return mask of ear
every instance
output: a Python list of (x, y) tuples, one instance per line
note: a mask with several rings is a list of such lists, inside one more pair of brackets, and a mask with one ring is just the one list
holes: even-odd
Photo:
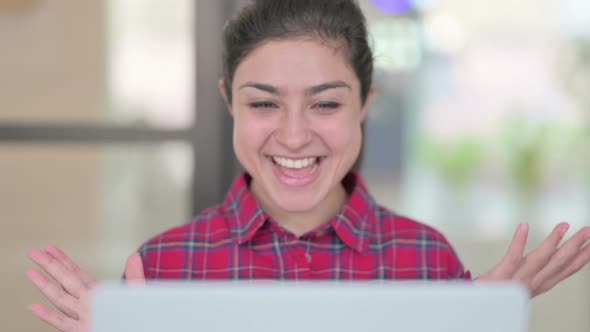
[(222, 97), (231, 116), (232, 115), (233, 117), (233, 111), (231, 105), (231, 104), (228, 99), (227, 88), (225, 84), (225, 80), (222, 78), (218, 80), (218, 87), (220, 94)]
[(361, 110), (361, 122), (363, 122), (365, 121), (367, 116), (368, 110), (372, 101), (375, 91), (375, 87), (376, 86), (372, 85), (369, 90), (367, 96), (366, 100)]

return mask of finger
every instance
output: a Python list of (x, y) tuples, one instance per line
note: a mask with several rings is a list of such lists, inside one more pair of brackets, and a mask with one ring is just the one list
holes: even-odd
[(62, 286), (70, 294), (79, 299), (80, 294), (85, 288), (80, 278), (75, 275), (72, 271), (70, 271), (62, 264), (54, 258), (41, 250), (33, 249), (28, 254), (29, 258), (38, 265)]
[(527, 241), (529, 228), (528, 223), (520, 223), (516, 230), (508, 250), (505, 256), (499, 264), (494, 269), (494, 276), (505, 278), (511, 278), (521, 265)]
[(58, 330), (64, 332), (72, 332), (76, 331), (77, 322), (72, 319), (59, 314), (53, 311), (41, 304), (32, 304), (29, 308), (33, 314), (42, 320), (49, 324)]
[(86, 286), (90, 288), (96, 284), (96, 280), (92, 276), (82, 269), (74, 262), (62, 251), (58, 248), (52, 245), (46, 246), (45, 251), (53, 257), (58, 260), (68, 269), (72, 271), (79, 276), (79, 277)]
[(144, 270), (142, 260), (138, 253), (134, 253), (127, 259), (125, 271), (125, 277), (128, 282), (141, 284), (145, 282)]
[(47, 299), (66, 315), (74, 319), (78, 319), (79, 318), (77, 310), (78, 306), (78, 302), (77, 300), (49, 281), (43, 274), (32, 268), (27, 271), (27, 277), (41, 292)]
[(547, 265), (551, 258), (556, 252), (561, 241), (569, 228), (569, 223), (559, 223), (554, 229), (548, 237), (543, 241), (541, 245), (534, 250), (525, 257), (525, 261), (515, 274), (513, 278), (517, 280), (520, 280), (528, 283), (532, 281), (536, 275), (540, 271)]
[(553, 255), (550, 260), (546, 265), (534, 278), (532, 283), (533, 288), (537, 288), (548, 280), (564, 271), (568, 265), (579, 253), (581, 249), (588, 240), (590, 233), (590, 228), (586, 229), (583, 229), (579, 231), (560, 247)]
[(71, 271), (75, 269), (75, 264), (76, 263), (72, 264), (74, 262), (68, 262), (61, 254), (56, 251), (57, 248), (51, 245), (47, 245), (44, 249), (44, 252), (48, 255), (55, 259), (65, 266), (65, 268)]
[[(590, 261), (590, 244), (586, 244), (576, 255), (572, 261), (558, 274), (543, 283), (539, 288), (538, 294), (543, 293), (551, 289), (561, 282), (580, 270), (584, 267), (587, 266)], [(587, 239), (590, 240), (590, 235)]]

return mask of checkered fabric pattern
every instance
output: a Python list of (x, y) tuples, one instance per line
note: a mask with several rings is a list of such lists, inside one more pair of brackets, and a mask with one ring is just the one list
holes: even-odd
[(262, 210), (249, 190), (250, 177), (245, 173), (236, 179), (222, 204), (205, 210), (190, 223), (169, 230), (152, 238), (139, 249), (147, 279), (264, 279), (287, 280), (327, 279), (332, 280), (391, 279), (447, 280), (452, 279), (471, 279), (470, 273), (465, 271), (455, 252), (444, 236), (433, 228), (396, 214), (376, 204), (368, 192), (360, 176), (355, 173), (349, 173), (342, 182), (349, 194), (349, 200), (340, 213), (326, 224), (298, 238), (280, 226)]

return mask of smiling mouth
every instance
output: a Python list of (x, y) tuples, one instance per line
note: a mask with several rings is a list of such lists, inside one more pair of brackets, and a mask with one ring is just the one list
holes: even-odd
[(326, 157), (316, 156), (318, 157), (294, 158), (289, 158), (277, 156), (268, 156), (273, 165), (282, 177), (302, 180), (306, 179), (310, 180), (305, 182), (312, 182), (315, 174)]
[(279, 166), (291, 169), (299, 169), (308, 167), (314, 164), (319, 164), (321, 157), (312, 157), (296, 159), (287, 158), (276, 156), (272, 156), (271, 158), (274, 163)]

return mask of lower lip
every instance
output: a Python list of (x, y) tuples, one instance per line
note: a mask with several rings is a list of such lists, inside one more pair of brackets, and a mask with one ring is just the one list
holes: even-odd
[(322, 167), (324, 163), (324, 158), (320, 158), (319, 164), (317, 165), (317, 169), (314, 170), (313, 173), (303, 177), (294, 177), (290, 176), (284, 172), (282, 167), (278, 165), (273, 161), (269, 158), (273, 172), (280, 182), (288, 186), (295, 187), (300, 187), (308, 185), (314, 182), (319, 176)]

